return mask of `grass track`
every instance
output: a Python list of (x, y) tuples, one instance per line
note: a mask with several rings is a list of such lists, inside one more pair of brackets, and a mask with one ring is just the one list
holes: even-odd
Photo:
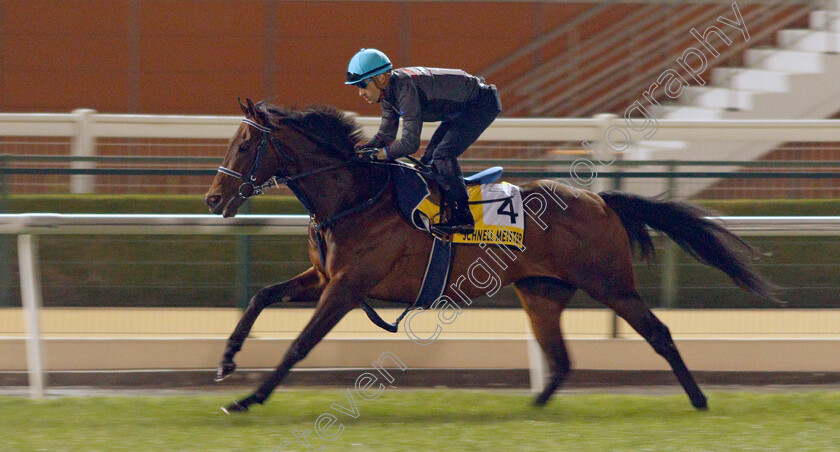
[[(144, 451), (196, 450), (303, 451), (308, 449), (296, 443), (292, 432), (310, 430), (311, 450), (342, 451), (576, 451), (588, 450), (713, 451), (811, 451), (840, 450), (840, 391), (767, 393), (721, 391), (709, 393), (710, 411), (695, 412), (684, 395), (573, 394), (556, 396), (546, 409), (533, 408), (527, 395), (494, 392), (441, 390), (399, 391), (387, 389), (377, 400), (365, 401), (355, 397), (359, 414), (356, 420), (329, 407), (334, 403), (349, 407), (345, 393), (337, 390), (293, 390), (277, 392), (264, 407), (257, 407), (247, 415), (225, 416), (218, 407), (232, 400), (233, 395), (164, 396), (160, 397), (68, 397), (34, 401), (21, 397), (0, 397), (0, 450), (99, 451), (123, 450)], [(344, 429), (332, 442), (323, 441), (314, 431), (315, 420), (323, 413), (334, 413)], [(326, 433), (338, 433), (336, 423)], [(277, 448), (285, 441), (292, 443), (284, 448)]]

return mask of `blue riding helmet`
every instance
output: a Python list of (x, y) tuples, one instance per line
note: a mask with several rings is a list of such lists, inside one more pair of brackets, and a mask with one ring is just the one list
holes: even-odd
[(374, 49), (367, 49), (363, 48), (353, 56), (348, 66), (347, 73), (347, 80), (345, 84), (351, 85), (355, 85), (371, 77), (388, 72), (392, 69), (392, 64), (388, 57), (381, 51)]

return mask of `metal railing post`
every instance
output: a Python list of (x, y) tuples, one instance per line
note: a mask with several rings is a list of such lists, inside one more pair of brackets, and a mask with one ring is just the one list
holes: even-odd
[(529, 366), (529, 375), (531, 392), (534, 394), (538, 394), (544, 389), (546, 378), (546, 370), (548, 367), (545, 358), (539, 345), (533, 337), (530, 337), (527, 341), (527, 347)]
[[(622, 166), (620, 165), (616, 165), (615, 176), (612, 182), (612, 189), (616, 191), (621, 191), (623, 183), (622, 182)], [(618, 338), (618, 331), (619, 321), (617, 313), (613, 310), (611, 313), (610, 338)]]
[[(611, 185), (612, 189), (618, 191), (622, 189), (622, 165), (619, 163), (622, 158), (623, 154), (614, 152), (609, 146), (607, 142), (607, 133), (609, 127), (617, 117), (615, 114), (598, 114), (594, 118), (600, 120), (598, 143), (598, 147), (599, 151), (603, 157), (610, 155), (614, 158), (615, 172), (616, 173)], [(618, 337), (619, 319), (616, 311), (611, 311), (610, 337), (614, 339)]]
[[(91, 124), (96, 111), (89, 109), (78, 109), (71, 112), (77, 117), (75, 134), (72, 139), (71, 150), (71, 156), (86, 157), (95, 156), (95, 141), (91, 128)], [(70, 189), (71, 193), (76, 194), (93, 193), (94, 189), (94, 179), (92, 175), (70, 175)], [(71, 163), (71, 168), (78, 169), (86, 169), (95, 167), (92, 161), (75, 161)]]
[[(677, 265), (677, 246), (671, 241), (667, 239), (663, 241), (663, 258), (661, 278), (662, 283), (661, 292), (662, 302), (663, 306), (670, 308), (677, 307), (678, 278)], [(669, 175), (667, 178), (667, 186), (666, 195), (668, 199), (672, 199), (676, 197), (676, 173), (677, 167), (676, 162), (672, 162), (667, 165)]]
[[(10, 307), (14, 305), (10, 295), (11, 287), (11, 252), (12, 248), (11, 241), (11, 237), (7, 235), (0, 235), (0, 306)], [(10, 208), (9, 203), (9, 194), (7, 176), (5, 172), (8, 162), (8, 156), (4, 154), (0, 156), (0, 213), (9, 213)]]
[(42, 305), (41, 283), (38, 260), (38, 237), (30, 234), (23, 234), (18, 236), (18, 254), (20, 270), (22, 306), (25, 320), (26, 338), (26, 348), (30, 393), (33, 398), (40, 398), (44, 396), (44, 388), (46, 384), (41, 346), (39, 312)]
[(5, 154), (0, 155), (0, 212), (4, 213), (8, 213), (9, 207), (9, 198), (8, 200), (9, 193), (6, 169), (8, 167), (9, 157), (6, 153)]
[[(598, 171), (605, 172), (606, 168), (616, 161), (620, 155), (611, 149), (607, 141), (607, 136), (610, 126), (616, 122), (618, 116), (611, 113), (602, 113), (592, 117), (599, 122), (594, 132), (595, 134), (589, 146), (594, 146), (595, 155), (587, 154), (587, 159), (596, 167)], [(610, 185), (609, 181), (596, 178), (593, 184), (585, 188), (597, 192), (607, 189)]]

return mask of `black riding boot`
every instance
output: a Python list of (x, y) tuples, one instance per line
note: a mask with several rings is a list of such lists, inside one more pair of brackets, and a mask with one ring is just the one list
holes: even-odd
[(469, 207), (467, 190), (465, 186), (460, 168), (457, 162), (453, 159), (441, 159), (435, 161), (435, 165), (440, 173), (446, 178), (442, 188), (444, 197), (449, 204), (451, 209), (450, 217), (447, 221), (435, 225), (435, 229), (444, 234), (450, 234), (454, 233), (469, 234), (474, 231), (474, 221)]

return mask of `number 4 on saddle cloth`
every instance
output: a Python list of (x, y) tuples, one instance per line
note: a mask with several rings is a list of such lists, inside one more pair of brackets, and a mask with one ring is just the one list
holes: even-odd
[(411, 309), (432, 307), (445, 291), (449, 278), (453, 253), (453, 243), (481, 245), (510, 246), (523, 250), (524, 222), (523, 201), (519, 187), (508, 183), (492, 184), (502, 175), (502, 167), (492, 167), (465, 179), (469, 195), (469, 205), (475, 221), (475, 231), (470, 234), (453, 234), (450, 238), (434, 234), (434, 224), (440, 222), (443, 211), (440, 204), (431, 199), (428, 177), (406, 164), (400, 163), (391, 167), (391, 179), (393, 183), (397, 207), (404, 218), (416, 228), (428, 232), (434, 239), (420, 291), (414, 303), (405, 310), (394, 323), (387, 323), (364, 301), (362, 307), (372, 322), (387, 331), (396, 332), (400, 321)]
[[(505, 245), (521, 248), (524, 235), (524, 220), (521, 191), (517, 186), (505, 182), (494, 184), (503, 172), (502, 167), (493, 167), (464, 179), (468, 190), (470, 209), (475, 221), (475, 231), (470, 234), (452, 234), (451, 239), (452, 243), (498, 245)], [(431, 198), (427, 179), (407, 165), (392, 166), (392, 179), (394, 183), (397, 203), (401, 214), (415, 227), (437, 236), (433, 225), (441, 221), (442, 210), (440, 204)]]

